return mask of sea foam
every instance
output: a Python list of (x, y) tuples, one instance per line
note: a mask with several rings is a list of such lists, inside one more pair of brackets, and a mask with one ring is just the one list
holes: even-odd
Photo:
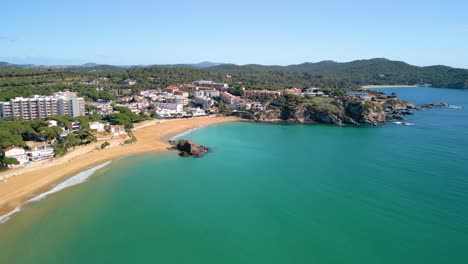
[(50, 190), (39, 195), (27, 201), (10, 212), (0, 217), (0, 223), (7, 222), (10, 218), (10, 216), (20, 211), (21, 211), (21, 206), (28, 203), (40, 201), (49, 195), (70, 187), (76, 185), (80, 184), (84, 182), (98, 170), (110, 164), (112, 162), (110, 161), (91, 168), (80, 173), (60, 183)]
[(448, 108), (457, 109), (462, 109), (463, 107), (462, 106), (454, 105), (449, 105)]
[(184, 132), (176, 135), (171, 138), (170, 140), (175, 140), (180, 139), (185, 136), (195, 131), (200, 129), (201, 128), (203, 127), (197, 127), (192, 129), (191, 129)]
[(395, 124), (400, 125), (411, 126), (416, 125), (414, 123), (404, 122), (392, 122)]

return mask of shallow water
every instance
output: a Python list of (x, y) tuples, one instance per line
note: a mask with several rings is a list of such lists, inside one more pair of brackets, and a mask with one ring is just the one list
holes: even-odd
[(116, 161), (96, 173), (84, 183), (50, 195), (41, 201), (25, 205), (22, 211), (0, 226), (0, 263), (322, 263), (468, 263), (468, 111), (468, 91), (427, 88), (391, 89), (401, 97), (417, 104), (444, 101), (464, 108), (443, 108), (420, 111), (404, 120), (415, 125), (406, 126), (390, 123), (380, 127), (339, 127), (320, 125), (267, 125), (248, 123), (233, 123), (216, 125), (192, 131), (187, 137), (212, 148), (212, 152), (200, 159), (179, 158), (176, 153), (150, 154), (135, 156)]

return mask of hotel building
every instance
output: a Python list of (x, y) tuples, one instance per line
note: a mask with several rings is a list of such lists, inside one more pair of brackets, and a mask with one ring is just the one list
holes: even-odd
[(42, 118), (46, 118), (52, 116), (85, 116), (85, 103), (84, 98), (76, 96), (76, 93), (70, 92), (59, 92), (49, 96), (34, 95), (28, 98), (18, 97), (6, 102), (0, 102), (0, 118), (15, 117), (25, 120), (30, 120)]

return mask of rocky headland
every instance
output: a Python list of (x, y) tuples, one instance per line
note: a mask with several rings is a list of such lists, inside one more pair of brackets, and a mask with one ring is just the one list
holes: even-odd
[(346, 96), (341, 97), (327, 98), (317, 98), (307, 101), (284, 102), (279, 104), (272, 102), (273, 107), (269, 107), (265, 110), (259, 111), (255, 113), (242, 113), (241, 117), (258, 122), (264, 122), (271, 123), (278, 122), (301, 123), (320, 123), (336, 125), (371, 125), (376, 126), (390, 121), (399, 120), (403, 120), (405, 116), (413, 114), (413, 111), (418, 111), (425, 108), (440, 107), (446, 107), (449, 105), (441, 102), (421, 105), (419, 107), (406, 101), (397, 98), (393, 98), (377, 101), (365, 101)]

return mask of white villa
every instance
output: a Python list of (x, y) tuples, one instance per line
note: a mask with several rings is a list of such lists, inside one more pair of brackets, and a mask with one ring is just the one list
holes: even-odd
[(125, 127), (122, 125), (111, 125), (110, 128), (110, 132), (112, 135), (113, 136), (118, 137), (122, 135), (124, 135), (126, 134)]
[(105, 130), (105, 124), (100, 122), (96, 122), (98, 121), (94, 122), (91, 122), (89, 123), (90, 129), (96, 130), (98, 132), (104, 132)]
[(22, 165), (28, 162), (29, 161), (25, 151), (24, 148), (20, 147), (10, 147), (4, 150), (5, 156), (5, 157), (10, 158), (15, 158), (18, 162), (17, 166), (18, 165)]
[(26, 154), (30, 161), (39, 161), (53, 158), (55, 154), (54, 148), (52, 146), (48, 145), (41, 145), (43, 146), (38, 146), (31, 148), (31, 150), (26, 152)]
[(48, 126), (50, 127), (54, 126), (58, 126), (58, 122), (55, 120), (46, 120), (45, 122), (49, 124)]
[(369, 101), (373, 98), (365, 91), (347, 91), (346, 94), (348, 96), (354, 96), (360, 98), (361, 100), (368, 101)]

